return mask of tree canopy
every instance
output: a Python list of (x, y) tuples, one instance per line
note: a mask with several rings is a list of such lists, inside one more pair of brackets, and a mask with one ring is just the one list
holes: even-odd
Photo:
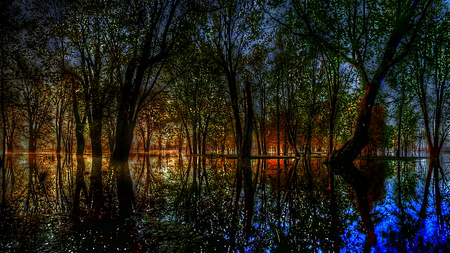
[[(2, 11), (2, 44), (2, 130), (5, 149), (26, 148), (30, 151), (49, 149), (92, 153), (95, 157), (109, 151), (115, 159), (126, 160), (131, 150), (148, 150), (160, 144), (169, 148), (176, 146), (191, 153), (234, 153), (241, 157), (270, 153), (300, 156), (318, 151), (327, 153), (328, 159), (337, 164), (351, 162), (365, 149), (374, 154), (386, 153), (395, 146), (416, 149), (422, 146), (445, 148), (448, 138), (449, 71), (448, 50), (448, 6), (442, 1), (270, 1), (180, 1), (143, 0), (135, 1), (59, 1), (35, 0), (19, 5), (9, 2)], [(417, 124), (422, 124), (425, 130), (423, 134)], [(39, 124), (29, 117), (40, 118)]]

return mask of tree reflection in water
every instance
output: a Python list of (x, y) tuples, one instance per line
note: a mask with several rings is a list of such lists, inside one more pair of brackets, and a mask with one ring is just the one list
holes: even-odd
[[(446, 248), (449, 221), (448, 198), (449, 191), (445, 175), (448, 171), (448, 161), (426, 164), (425, 160), (409, 161), (358, 161), (355, 165), (365, 183), (363, 189), (356, 189), (354, 182), (344, 178), (319, 159), (271, 159), (253, 160), (211, 159), (203, 157), (154, 157), (138, 155), (124, 163), (110, 162), (108, 158), (90, 158), (81, 156), (27, 155), (16, 154), (8, 157), (2, 173), (2, 194), (6, 200), (2, 205), (0, 245), (5, 252), (31, 251), (74, 252), (126, 251), (141, 252), (217, 251), (222, 252), (244, 251), (305, 252), (358, 252), (370, 249), (381, 252), (430, 252)], [(372, 247), (367, 247), (367, 239), (370, 234), (370, 221), (376, 241)]]

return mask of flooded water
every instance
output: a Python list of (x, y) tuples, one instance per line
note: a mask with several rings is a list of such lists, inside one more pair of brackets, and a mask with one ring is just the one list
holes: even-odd
[[(376, 238), (375, 246), (364, 248), (368, 232), (357, 204), (357, 193), (343, 177), (322, 163), (321, 159), (298, 160), (290, 159), (253, 159), (247, 168), (235, 159), (188, 157), (166, 157), (135, 155), (125, 164), (112, 164), (107, 157), (94, 159), (69, 155), (57, 156), (53, 154), (16, 154), (7, 157), (6, 168), (1, 173), (2, 218), (0, 224), (0, 250), (6, 252), (267, 252), (408, 252), (447, 252), (449, 245), (450, 159), (445, 155), (441, 160), (442, 168), (438, 180), (431, 178), (430, 190), (424, 206), (423, 202), (428, 168), (428, 159), (406, 161), (384, 160), (357, 161), (356, 165), (366, 179), (370, 218), (373, 222)], [(418, 215), (422, 206), (426, 207), (425, 215)], [(440, 202), (442, 212), (436, 212)]]

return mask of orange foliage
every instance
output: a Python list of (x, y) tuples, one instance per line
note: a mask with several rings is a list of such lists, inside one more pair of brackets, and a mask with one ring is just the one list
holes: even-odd
[[(277, 124), (278, 124), (276, 120), (272, 120), (271, 122), (270, 120), (266, 126), (266, 144), (268, 148), (272, 148), (276, 149), (277, 147)], [(284, 141), (285, 141), (284, 135), (287, 131), (286, 126), (286, 120), (284, 116), (280, 115), (279, 127), (280, 135), (280, 145), (282, 149), (285, 145)]]

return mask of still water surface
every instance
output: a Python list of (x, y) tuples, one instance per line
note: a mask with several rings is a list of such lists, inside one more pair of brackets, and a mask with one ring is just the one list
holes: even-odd
[[(367, 234), (356, 203), (356, 192), (341, 176), (322, 163), (322, 159), (251, 159), (251, 170), (241, 171), (238, 166), (238, 160), (218, 158), (145, 156), (134, 154), (126, 164), (112, 164), (107, 157), (103, 158), (78, 157), (70, 155), (57, 156), (53, 154), (16, 154), (7, 157), (6, 169), (1, 172), (2, 196), (0, 231), (0, 251), (9, 252), (268, 252), (363, 252)], [(450, 160), (447, 154), (441, 158), (442, 170), (438, 181), (432, 178), (425, 217), (419, 217), (419, 211), (422, 205), (428, 166), (428, 159), (405, 161), (384, 160), (358, 161), (355, 163), (368, 181), (368, 195), (371, 218), (375, 227), (376, 245), (369, 248), (370, 252), (447, 252), (450, 243), (449, 182)], [(442, 202), (442, 216), (436, 214), (436, 188), (440, 191)]]

